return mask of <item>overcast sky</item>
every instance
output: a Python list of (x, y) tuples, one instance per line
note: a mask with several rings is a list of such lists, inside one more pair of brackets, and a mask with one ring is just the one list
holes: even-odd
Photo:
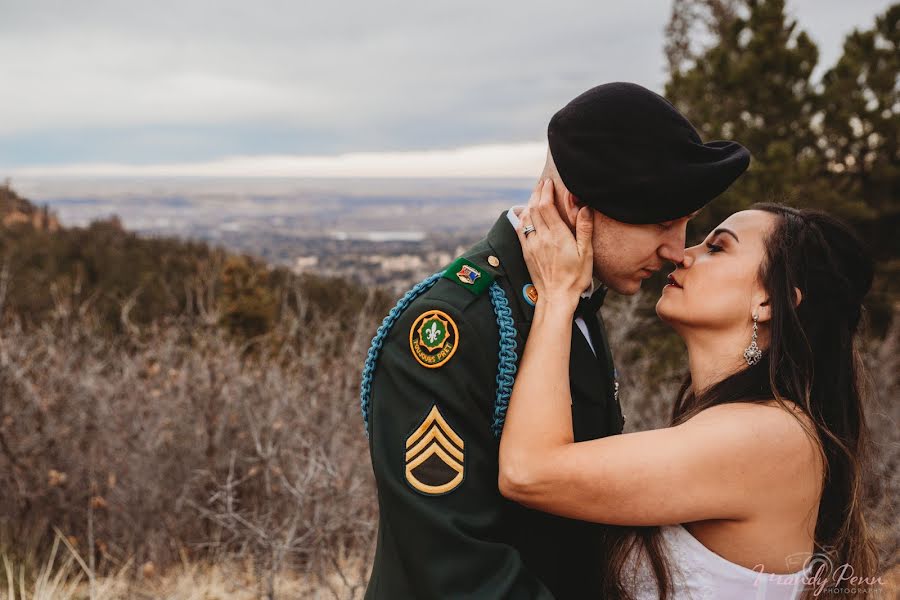
[[(241, 173), (261, 172), (311, 174), (367, 174), (378, 169), (392, 174), (429, 174), (487, 166), (487, 175), (513, 174), (543, 156), (546, 123), (554, 111), (585, 89), (606, 81), (631, 80), (661, 93), (665, 79), (662, 31), (670, 14), (670, 0), (588, 1), (384, 1), (226, 0), (78, 1), (0, 0), (0, 174), (81, 173)], [(788, 0), (789, 10), (820, 47), (820, 66), (830, 66), (839, 55), (844, 35), (855, 27), (868, 28), (890, 0)]]

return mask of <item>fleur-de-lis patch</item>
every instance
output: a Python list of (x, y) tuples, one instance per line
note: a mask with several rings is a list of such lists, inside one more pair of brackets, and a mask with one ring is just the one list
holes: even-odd
[(445, 494), (457, 488), (463, 482), (465, 470), (464, 450), (465, 443), (446, 421), (436, 405), (433, 405), (427, 416), (405, 442), (405, 478), (412, 488), (426, 495), (438, 495)]
[(435, 345), (446, 337), (446, 326), (442, 324), (440, 328), (438, 326), (438, 321), (431, 321), (429, 328), (424, 331), (424, 338), (427, 340), (426, 347)]
[(454, 321), (444, 312), (437, 310), (423, 312), (413, 323), (410, 330), (410, 347), (413, 355), (420, 364), (428, 368), (437, 368), (448, 362), (457, 349), (459, 338), (457, 327)]

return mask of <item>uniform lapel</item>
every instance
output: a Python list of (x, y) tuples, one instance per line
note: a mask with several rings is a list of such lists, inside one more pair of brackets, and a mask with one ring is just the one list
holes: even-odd
[[(576, 441), (596, 438), (606, 434), (607, 424), (608, 398), (612, 397), (605, 356), (602, 349), (606, 347), (605, 335), (600, 324), (596, 330), (603, 332), (599, 339), (592, 341), (599, 355), (594, 355), (584, 336), (573, 320), (572, 339), (570, 358), (570, 385), (572, 396), (574, 434)], [(479, 254), (487, 252), (499, 258), (499, 266), (495, 269), (504, 276), (500, 280), (506, 289), (517, 332), (518, 352), (520, 358), (529, 333), (535, 309), (526, 298), (524, 290), (531, 281), (516, 232), (504, 211), (488, 234), (485, 248), (472, 248)], [(596, 315), (588, 315), (587, 318), (596, 320)]]
[(506, 290), (516, 325), (520, 356), (529, 332), (534, 313), (534, 308), (525, 298), (524, 289), (531, 281), (517, 235), (504, 210), (486, 237), (487, 244), (491, 251), (499, 260), (499, 269), (505, 276)]

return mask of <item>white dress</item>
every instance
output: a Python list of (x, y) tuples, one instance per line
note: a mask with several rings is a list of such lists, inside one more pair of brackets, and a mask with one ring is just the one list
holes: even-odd
[[(663, 543), (673, 579), (670, 598), (677, 600), (795, 600), (802, 591), (804, 578), (811, 576), (811, 566), (789, 574), (762, 573), (731, 562), (706, 547), (681, 525), (660, 526)], [(656, 581), (642, 547), (641, 553), (633, 552), (626, 560), (623, 583), (636, 600), (658, 600), (659, 596)]]

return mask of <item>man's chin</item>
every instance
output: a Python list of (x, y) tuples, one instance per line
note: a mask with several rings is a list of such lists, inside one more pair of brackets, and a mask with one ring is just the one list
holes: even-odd
[(643, 280), (640, 279), (636, 280), (620, 280), (607, 285), (610, 289), (619, 294), (628, 296), (637, 294), (640, 291)]

